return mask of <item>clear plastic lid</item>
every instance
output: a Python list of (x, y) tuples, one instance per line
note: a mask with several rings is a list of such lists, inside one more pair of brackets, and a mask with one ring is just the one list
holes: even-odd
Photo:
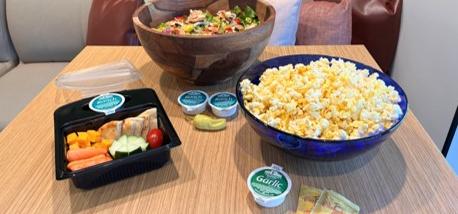
[(88, 68), (73, 72), (63, 74), (57, 77), (56, 84), (59, 88), (79, 91), (83, 97), (88, 97), (100, 94), (128, 89), (128, 84), (137, 81), (141, 81), (140, 75), (132, 64), (127, 60), (124, 59), (118, 62), (110, 63)]

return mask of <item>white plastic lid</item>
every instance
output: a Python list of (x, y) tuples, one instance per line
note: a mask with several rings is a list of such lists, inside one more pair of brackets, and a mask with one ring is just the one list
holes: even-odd
[(126, 89), (126, 84), (135, 81), (140, 80), (140, 76), (132, 64), (127, 60), (123, 59), (121, 61), (88, 68), (73, 72), (63, 74), (57, 77), (56, 81), (56, 85), (61, 88), (66, 89), (77, 90), (82, 93), (83, 97), (87, 97), (110, 92), (123, 90)]

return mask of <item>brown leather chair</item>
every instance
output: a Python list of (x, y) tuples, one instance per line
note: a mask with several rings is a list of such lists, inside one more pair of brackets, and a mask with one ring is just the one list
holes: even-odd
[(401, 22), (402, 0), (352, 0), (353, 17), (352, 44), (364, 44), (379, 65), (385, 73), (390, 74), (396, 51), (399, 35)]
[(143, 0), (93, 0), (89, 16), (86, 45), (140, 45), (139, 41), (136, 36), (134, 28), (133, 29), (132, 15), (137, 8), (143, 3)]

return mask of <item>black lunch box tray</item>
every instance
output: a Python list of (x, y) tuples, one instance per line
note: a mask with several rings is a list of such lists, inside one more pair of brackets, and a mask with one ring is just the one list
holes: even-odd
[[(88, 104), (93, 97), (74, 102), (58, 108), (54, 113), (55, 145), (55, 156), (56, 180), (71, 178), (76, 187), (84, 189), (89, 189), (97, 187), (139, 174), (159, 168), (170, 160), (170, 149), (182, 144), (154, 90), (150, 89), (137, 89), (117, 92), (125, 97), (125, 102), (122, 107), (118, 108), (115, 113), (108, 115), (90, 110)], [(70, 133), (92, 129), (96, 130), (105, 123), (114, 120), (121, 120), (130, 117), (136, 116), (145, 110), (153, 107), (157, 108), (158, 126), (162, 130), (164, 137), (162, 146), (155, 149), (148, 149), (147, 151), (123, 158), (114, 160), (83, 169), (72, 172), (66, 168), (68, 161), (65, 159), (67, 148), (65, 136)]]

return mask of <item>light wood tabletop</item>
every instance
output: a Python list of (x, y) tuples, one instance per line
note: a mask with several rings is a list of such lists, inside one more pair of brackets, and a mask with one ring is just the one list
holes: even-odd
[[(195, 130), (186, 120), (176, 101), (178, 95), (186, 90), (197, 88), (163, 72), (146, 54), (141, 47), (94, 47), (85, 48), (62, 72), (69, 72), (126, 58), (133, 63), (143, 76), (143, 85), (156, 91), (183, 144), (172, 150), (172, 161), (160, 169), (91, 190), (82, 190), (75, 188), (70, 180), (55, 181), (53, 115), (56, 108), (78, 98), (77, 94), (64, 93), (57, 89), (52, 80), (0, 134), (0, 209), (2, 213), (69, 213), (74, 212), (139, 213), (276, 213), (295, 212), (301, 184), (331, 189), (341, 193), (361, 207), (361, 213), (458, 213), (458, 179), (412, 112), (410, 111), (405, 121), (393, 136), (379, 147), (353, 159), (336, 162), (320, 162), (304, 160), (288, 154), (262, 141), (246, 122), (242, 114), (229, 122), (226, 130), (218, 132), (202, 132)], [(257, 206), (252, 198), (246, 185), (247, 176), (254, 169), (272, 163), (283, 166), (292, 179), (293, 187), (285, 202), (277, 208), (267, 209)], [(322, 54), (345, 57), (376, 67), (376, 63), (363, 46), (300, 46), (296, 47), (268, 47), (261, 56), (260, 60), (288, 54)], [(210, 93), (223, 90), (234, 91), (235, 81), (215, 86), (198, 87)]]

